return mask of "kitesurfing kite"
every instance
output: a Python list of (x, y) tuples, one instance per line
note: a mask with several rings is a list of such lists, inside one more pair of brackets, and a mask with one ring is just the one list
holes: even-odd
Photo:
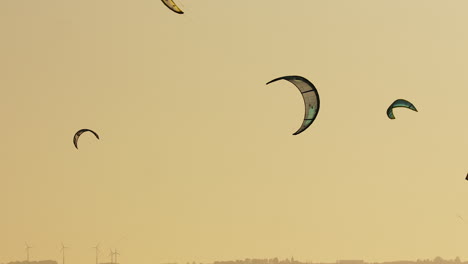
[(77, 145), (79, 137), (85, 132), (90, 132), (94, 134), (97, 139), (99, 139), (99, 138), (98, 134), (93, 131), (89, 129), (82, 129), (78, 131), (77, 131), (74, 136), (73, 138), (73, 142), (76, 148), (77, 149), (78, 149), (78, 145)]
[(395, 117), (393, 113), (393, 108), (399, 107), (403, 107), (408, 108), (414, 111), (418, 112), (416, 108), (413, 104), (406, 100), (402, 99), (397, 99), (388, 107), (387, 112), (387, 116), (391, 119), (395, 119)]
[(285, 77), (280, 77), (273, 80), (267, 83), (267, 85), (276, 81), (281, 80), (286, 80), (294, 84), (298, 88), (301, 93), (304, 100), (305, 108), (305, 114), (303, 122), (300, 128), (292, 135), (298, 135), (309, 127), (314, 121), (319, 111), (320, 105), (320, 101), (318, 93), (315, 87), (310, 81), (303, 77), (299, 76), (283, 76)]
[(167, 7), (176, 13), (181, 14), (185, 13), (175, 4), (173, 0), (161, 0)]

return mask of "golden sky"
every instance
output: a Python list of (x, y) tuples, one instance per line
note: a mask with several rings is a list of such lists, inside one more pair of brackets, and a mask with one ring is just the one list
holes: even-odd
[[(94, 263), (94, 246), (100, 241), (102, 261), (109, 261), (109, 247), (120, 250), (119, 262), (148, 264), (292, 256), (299, 260), (332, 261), (339, 259), (362, 259), (373, 261), (443, 257), (468, 259), (468, 183), (463, 179), (466, 175), (468, 72), (468, 2), (433, 0), (260, 0), (254, 1), (178, 0), (184, 16), (172, 12), (158, 0), (4, 0), (0, 2), (0, 115), (2, 119), (0, 186), (0, 262), (25, 259), (24, 241), (31, 245), (31, 260), (50, 259), (60, 260), (60, 241), (69, 247), (66, 264)], [(303, 75), (316, 85), (321, 99), (321, 109), (315, 122), (303, 134), (292, 136), (302, 122), (304, 106), (298, 89), (286, 81), (264, 84), (283, 75)], [(394, 121), (386, 118), (385, 110), (397, 98), (408, 99), (420, 112), (396, 108)], [(72, 144), (73, 133), (82, 128), (94, 129), (102, 139), (97, 140), (89, 133), (81, 135), (79, 151)]]

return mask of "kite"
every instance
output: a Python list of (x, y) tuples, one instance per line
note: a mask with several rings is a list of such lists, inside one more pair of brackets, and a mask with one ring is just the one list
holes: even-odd
[(305, 107), (305, 113), (303, 122), (300, 128), (292, 135), (297, 135), (301, 133), (309, 127), (314, 121), (319, 111), (320, 105), (320, 101), (318, 93), (315, 87), (310, 81), (303, 77), (299, 76), (284, 76), (275, 79), (267, 83), (267, 85), (276, 81), (281, 80), (286, 80), (290, 82), (296, 86), (301, 93), (304, 101)]
[(388, 107), (387, 112), (387, 116), (391, 119), (395, 119), (395, 117), (393, 113), (393, 108), (399, 107), (403, 107), (408, 108), (414, 111), (418, 112), (416, 108), (413, 104), (406, 100), (402, 99), (397, 99)]
[(173, 0), (161, 0), (167, 7), (176, 13), (181, 14), (185, 13), (175, 4)]
[(82, 133), (83, 134), (85, 132), (90, 132), (94, 134), (97, 139), (99, 139), (99, 135), (93, 131), (89, 129), (82, 129), (78, 131), (77, 131), (74, 136), (73, 138), (73, 142), (77, 150), (78, 148), (78, 140)]

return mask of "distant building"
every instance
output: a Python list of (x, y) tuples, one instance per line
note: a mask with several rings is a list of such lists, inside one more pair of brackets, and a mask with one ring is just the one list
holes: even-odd
[(41, 261), (15, 261), (7, 263), (8, 264), (58, 264), (57, 261), (51, 260), (43, 260)]
[(364, 260), (338, 260), (337, 263), (340, 264), (363, 264), (365, 263)]

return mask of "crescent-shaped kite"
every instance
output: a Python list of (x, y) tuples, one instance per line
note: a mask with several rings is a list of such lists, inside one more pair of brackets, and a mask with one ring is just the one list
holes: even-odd
[(303, 77), (299, 76), (284, 76), (275, 79), (267, 83), (267, 85), (276, 81), (281, 80), (286, 80), (290, 82), (296, 86), (301, 93), (304, 100), (305, 108), (305, 113), (303, 122), (300, 128), (292, 135), (298, 135), (309, 127), (314, 121), (319, 111), (320, 105), (320, 101), (318, 93), (315, 87), (310, 81)]
[(94, 134), (97, 139), (99, 139), (99, 135), (93, 131), (89, 129), (82, 129), (78, 131), (77, 131), (74, 136), (73, 138), (73, 142), (76, 148), (77, 149), (78, 149), (77, 142), (78, 144), (78, 140), (82, 133), (83, 134), (85, 132), (90, 132)]
[(399, 107), (403, 107), (408, 108), (414, 111), (418, 112), (416, 108), (413, 104), (406, 100), (402, 99), (397, 99), (388, 107), (387, 112), (387, 116), (391, 119), (395, 119), (395, 117), (393, 113), (393, 108)]
[(161, 0), (167, 7), (176, 13), (181, 14), (185, 13), (175, 4), (173, 0)]

